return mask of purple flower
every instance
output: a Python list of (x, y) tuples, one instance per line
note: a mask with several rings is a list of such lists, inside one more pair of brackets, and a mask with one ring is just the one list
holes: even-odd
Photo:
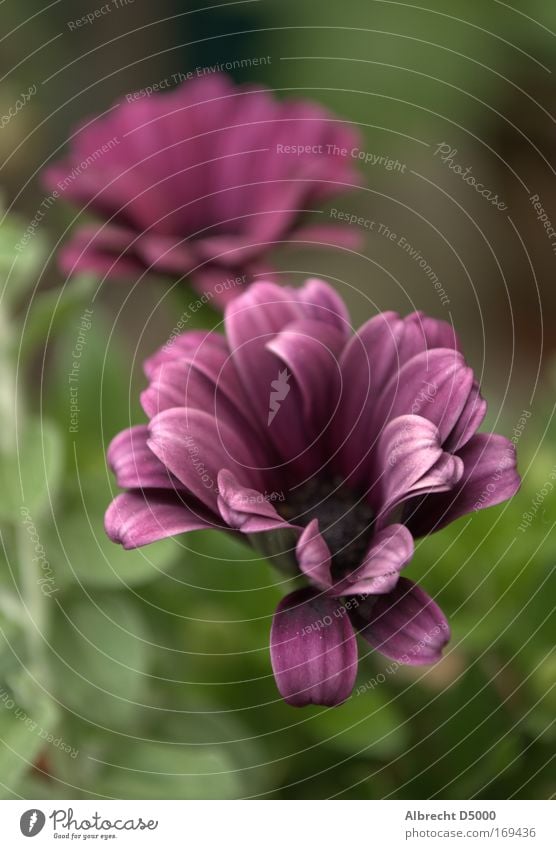
[(487, 409), (471, 370), (465, 363), (452, 327), (418, 312), (403, 318), (392, 312), (377, 314), (353, 335), (345, 305), (331, 287), (315, 279), (296, 290), (267, 283), (256, 284), (226, 307), (224, 335), (193, 330), (180, 336), (145, 363), (149, 384), (141, 399), (150, 421), (119, 434), (109, 448), (108, 459), (125, 493), (118, 495), (107, 511), (106, 527), (109, 537), (129, 549), (196, 528), (222, 528), (242, 536), (302, 584), (278, 605), (272, 626), (271, 657), (278, 688), (288, 703), (336, 705), (348, 697), (354, 684), (357, 666), (356, 631), (375, 649), (402, 664), (428, 664), (437, 661), (450, 636), (447, 621), (436, 603), (419, 587), (400, 574), (413, 556), (414, 538), (429, 534), (463, 515), (508, 499), (519, 487), (514, 445), (502, 436), (476, 433)]
[(137, 275), (149, 269), (175, 279), (187, 274), (199, 292), (208, 293), (221, 305), (240, 293), (243, 282), (250, 283), (256, 275), (268, 275), (267, 253), (287, 241), (356, 247), (361, 239), (352, 228), (336, 223), (304, 224), (304, 214), (338, 193), (359, 185), (352, 151), (358, 149), (359, 133), (313, 102), (277, 100), (261, 86), (236, 86), (223, 75), (213, 75), (187, 82), (165, 94), (157, 94), (115, 105), (106, 115), (85, 124), (74, 133), (68, 159), (45, 170), (45, 184), (103, 219), (103, 224), (80, 226), (59, 257), (65, 274), (82, 269), (112, 276)]

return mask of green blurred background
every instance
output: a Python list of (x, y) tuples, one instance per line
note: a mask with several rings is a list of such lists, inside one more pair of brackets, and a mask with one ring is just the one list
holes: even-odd
[[(307, 0), (254, 0), (199, 8), (196, 2), (134, 0), (73, 33), (66, 24), (96, 8), (89, 0), (59, 0), (53, 3), (7, 0), (0, 6), (0, 115), (30, 86), (38, 92), (0, 132), (0, 187), (6, 212), (0, 222), (0, 636), (0, 792), (4, 798), (547, 798), (556, 793), (554, 655), (556, 426), (553, 422), (554, 374), (555, 256), (530, 199), (536, 195), (551, 220), (556, 223), (556, 6), (532, 0), (523, 9), (495, 0), (474, 4), (452, 0), (421, 5), (383, 0), (351, 0), (329, 5)], [(222, 62), (268, 56), (267, 64), (232, 73), (238, 81), (265, 82), (282, 97), (303, 96), (319, 100), (362, 129), (364, 149), (403, 162), (403, 172), (361, 164), (364, 188), (333, 203), (334, 207), (378, 221), (405, 238), (428, 262), (447, 294), (447, 304), (412, 257), (378, 233), (367, 233), (363, 251), (279, 250), (275, 260), (290, 282), (317, 275), (331, 281), (348, 300), (356, 326), (379, 309), (420, 310), (454, 322), (490, 403), (486, 426), (516, 439), (524, 487), (511, 503), (464, 519), (419, 544), (408, 576), (418, 578), (448, 614), (454, 634), (443, 661), (434, 668), (392, 670), (387, 660), (363, 649), (356, 694), (339, 709), (294, 710), (279, 700), (270, 669), (267, 640), (273, 611), (282, 593), (278, 574), (249, 550), (219, 534), (199, 533), (125, 553), (105, 540), (101, 518), (115, 488), (104, 459), (106, 444), (119, 429), (144, 420), (136, 399), (142, 386), (141, 359), (162, 343), (192, 296), (155, 280), (136, 285), (85, 278), (65, 282), (52, 258), (76, 212), (59, 202), (51, 206), (23, 255), (13, 249), (46, 196), (36, 175), (61, 149), (75, 124), (163, 77)], [(70, 432), (68, 376), (84, 310), (93, 310), (84, 345), (79, 388), (79, 428)], [(508, 207), (502, 212), (472, 190), (434, 154), (442, 142)], [(49, 596), (38, 583), (48, 576)]]

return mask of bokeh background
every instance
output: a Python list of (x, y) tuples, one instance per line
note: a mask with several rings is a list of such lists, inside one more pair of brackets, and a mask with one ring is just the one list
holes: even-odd
[[(94, 0), (4, 0), (0, 7), (0, 114), (4, 116), (23, 91), (36, 90), (23, 110), (0, 128), (0, 287), (0, 791), (5, 798), (549, 798), (556, 792), (554, 656), (556, 427), (554, 423), (556, 256), (531, 200), (534, 195), (556, 225), (556, 7), (541, 0), (501, 2), (354, 0), (328, 4), (306, 0), (255, 0), (211, 5), (179, 0), (124, 0), (92, 24), (72, 32), (66, 23), (95, 9)], [(331, 281), (349, 302), (355, 325), (381, 309), (421, 310), (454, 323), (490, 404), (486, 426), (516, 440), (524, 487), (511, 503), (463, 519), (419, 544), (409, 572), (436, 597), (450, 619), (454, 636), (443, 661), (433, 668), (391, 670), (387, 660), (366, 651), (353, 697), (340, 708), (295, 710), (280, 701), (271, 673), (267, 641), (272, 614), (282, 592), (277, 573), (248, 549), (218, 534), (200, 533), (125, 553), (105, 540), (101, 517), (115, 487), (104, 461), (106, 444), (121, 428), (144, 420), (136, 399), (143, 384), (141, 360), (163, 341), (192, 296), (184, 286), (169, 288), (158, 280), (125, 283), (87, 278), (65, 280), (55, 265), (56, 246), (82, 214), (59, 201), (50, 206), (23, 255), (14, 247), (46, 197), (37, 175), (46, 163), (59, 156), (73, 127), (134, 91), (166, 77), (222, 62), (258, 58), (266, 63), (230, 72), (237, 81), (264, 82), (284, 98), (302, 95), (322, 102), (362, 130), (365, 149), (405, 165), (396, 171), (362, 162), (363, 187), (331, 205), (378, 222), (406, 239), (426, 260), (446, 291), (444, 301), (416, 260), (378, 232), (366, 233), (362, 252), (279, 249), (275, 262), (293, 284), (314, 275)], [(92, 310), (81, 359), (79, 432), (71, 432), (68, 376), (85, 309)], [(497, 209), (458, 177), (436, 153), (440, 143), (456, 149), (455, 160), (491, 189), (508, 209)], [(52, 594), (42, 592), (47, 567)]]

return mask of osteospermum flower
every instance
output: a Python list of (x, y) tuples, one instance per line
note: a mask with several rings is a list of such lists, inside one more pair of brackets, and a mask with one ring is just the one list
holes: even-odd
[(313, 279), (299, 290), (258, 283), (226, 307), (225, 335), (195, 331), (183, 334), (147, 361), (146, 372), (150, 382), (141, 399), (150, 422), (124, 431), (113, 440), (107, 455), (120, 485), (128, 491), (117, 496), (107, 511), (106, 528), (110, 538), (129, 549), (193, 529), (223, 527), (248, 541), (303, 582), (279, 603), (271, 630), (271, 659), (279, 691), (291, 705), (339, 704), (351, 693), (357, 669), (356, 631), (375, 649), (400, 663), (425, 664), (436, 662), (449, 638), (449, 625), (436, 603), (419, 587), (400, 574), (413, 556), (414, 538), (429, 534), (468, 512), (495, 504), (513, 495), (519, 486), (514, 445), (502, 436), (476, 433), (487, 409), (471, 370), (465, 363), (452, 327), (417, 312), (403, 319), (391, 311), (377, 315), (352, 334), (344, 302), (327, 284)]
[(351, 228), (334, 223), (303, 224), (304, 215), (337, 193), (359, 184), (352, 152), (358, 150), (358, 133), (315, 103), (304, 101), (279, 101), (261, 86), (236, 86), (223, 75), (213, 75), (186, 82), (171, 91), (117, 104), (108, 114), (86, 124), (73, 135), (68, 159), (45, 170), (45, 185), (104, 220), (104, 224), (80, 226), (60, 253), (60, 261), (65, 274), (81, 269), (114, 276), (130, 276), (148, 270), (176, 279), (188, 275), (195, 287), (221, 304), (238, 294), (243, 283), (250, 283), (255, 275), (268, 272), (267, 253), (278, 245), (292, 241), (356, 247), (361, 239)]

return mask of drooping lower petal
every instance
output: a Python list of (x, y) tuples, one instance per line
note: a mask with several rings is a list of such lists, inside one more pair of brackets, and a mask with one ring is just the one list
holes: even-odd
[(127, 429), (121, 432), (111, 441), (107, 453), (108, 463), (114, 472), (118, 486), (125, 489), (184, 489), (183, 485), (160, 461), (147, 446), (148, 434), (148, 425), (139, 425)]
[(357, 649), (355, 635), (348, 615), (338, 602), (307, 588), (292, 593), (281, 601), (274, 616), (271, 633), (271, 659), (276, 682), (281, 695), (290, 705), (298, 707), (313, 704), (332, 706), (340, 704), (349, 696), (353, 688), (357, 671)]
[(191, 531), (218, 527), (216, 519), (200, 506), (193, 508), (186, 505), (179, 497), (177, 493), (154, 491), (141, 492), (137, 491), (122, 493), (113, 500), (105, 513), (105, 529), (108, 536), (113, 542), (119, 543), (126, 549), (134, 549), (167, 537)]
[(442, 649), (450, 639), (450, 630), (447, 620), (438, 605), (417, 585), (408, 579), (400, 578), (392, 591), (386, 595), (370, 597), (362, 602), (357, 609), (352, 612), (352, 618), (362, 637), (376, 650), (402, 664), (411, 665), (422, 665), (434, 663), (441, 658)]

